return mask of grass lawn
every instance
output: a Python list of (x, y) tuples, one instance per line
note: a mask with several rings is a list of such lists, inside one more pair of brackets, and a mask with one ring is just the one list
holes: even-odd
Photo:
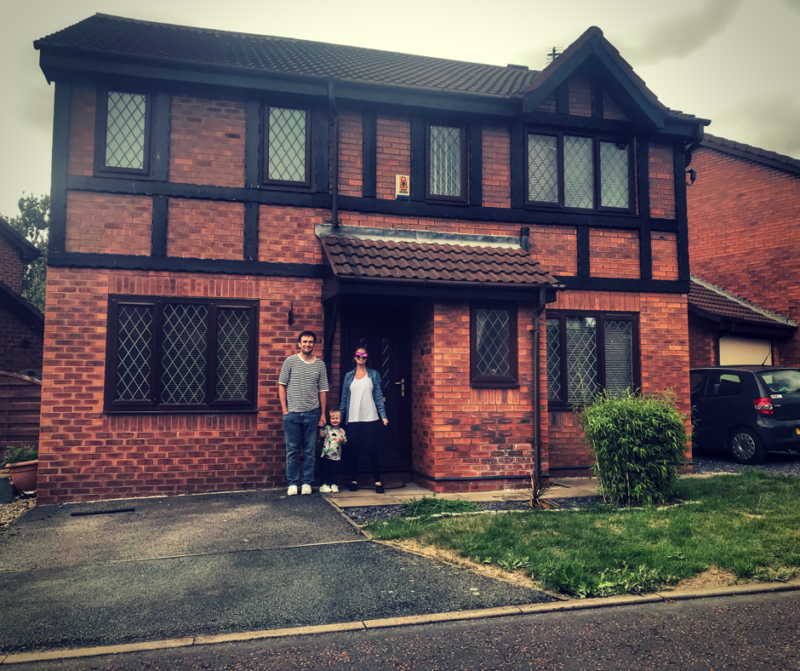
[(424, 514), (434, 507), (418, 506), (406, 514), (422, 514), (416, 519), (397, 518), (386, 522), (373, 522), (365, 528), (378, 540), (416, 539), (418, 543), (451, 550), (478, 563), (493, 564), (507, 571), (523, 569), (544, 588), (579, 598), (658, 590), (713, 567), (732, 573), (737, 579), (786, 580), (800, 573), (800, 478), (780, 477), (753, 471), (738, 475), (722, 475), (704, 479), (680, 479), (675, 495), (685, 503), (676, 507), (629, 509), (600, 504), (582, 511), (536, 511), (514, 514), (432, 518)]

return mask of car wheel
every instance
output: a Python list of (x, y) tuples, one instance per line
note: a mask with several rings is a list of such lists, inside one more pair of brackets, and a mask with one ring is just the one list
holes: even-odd
[(758, 464), (762, 462), (766, 455), (766, 450), (757, 435), (751, 430), (745, 427), (740, 427), (735, 429), (731, 434), (728, 443), (729, 452), (735, 461), (742, 464)]

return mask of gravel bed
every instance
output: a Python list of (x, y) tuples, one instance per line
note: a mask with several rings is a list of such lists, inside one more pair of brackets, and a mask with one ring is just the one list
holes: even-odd
[[(343, 508), (342, 512), (354, 522), (360, 525), (379, 520), (387, 520), (401, 515), (403, 509), (402, 505), (389, 505), (387, 506), (368, 506)], [(494, 501), (490, 502), (475, 502), (482, 511), (489, 512), (514, 511), (527, 511), (531, 510), (527, 501)], [(586, 507), (593, 503), (602, 502), (602, 497), (578, 497), (557, 499), (562, 509), (577, 509)]]
[(13, 502), (6, 504), (0, 504), (0, 533), (4, 532), (14, 521), (36, 505), (35, 495), (23, 495), (17, 496)]
[(753, 470), (762, 471), (777, 475), (800, 477), (800, 454), (793, 452), (784, 452), (780, 453), (768, 453), (765, 461), (757, 465), (747, 465), (739, 464), (724, 455), (693, 455), (693, 473), (698, 474), (729, 473), (740, 473)]

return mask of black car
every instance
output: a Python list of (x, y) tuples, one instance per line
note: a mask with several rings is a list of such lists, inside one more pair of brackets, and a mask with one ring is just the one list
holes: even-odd
[(792, 368), (757, 366), (726, 366), (691, 369), (690, 377), (694, 448), (702, 450), (725, 450), (740, 464), (759, 464), (770, 450), (792, 450), (800, 452), (800, 370)]

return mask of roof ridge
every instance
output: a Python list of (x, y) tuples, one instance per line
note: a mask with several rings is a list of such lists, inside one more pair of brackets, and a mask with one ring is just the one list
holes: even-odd
[(692, 281), (705, 288), (748, 308), (761, 315), (792, 326), (798, 326), (798, 323), (778, 313), (759, 306), (718, 286), (704, 280), (694, 275), (690, 275)]
[(800, 169), (800, 159), (781, 153), (734, 140), (732, 140), (708, 133), (705, 133), (701, 144), (707, 146), (716, 145), (710, 148), (713, 148), (722, 151), (729, 149), (751, 155), (753, 160), (763, 162), (769, 162), (769, 164), (780, 169), (781, 166), (775, 164), (784, 164), (791, 167)]

